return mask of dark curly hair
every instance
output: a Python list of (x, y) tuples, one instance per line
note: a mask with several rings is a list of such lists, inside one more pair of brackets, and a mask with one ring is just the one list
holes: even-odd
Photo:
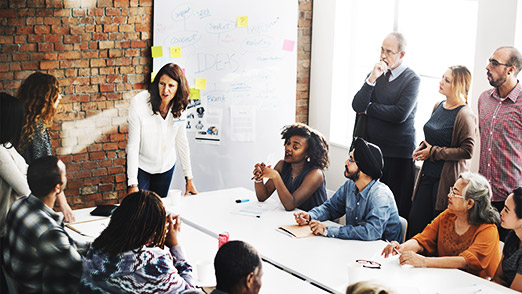
[(329, 164), (329, 159), (328, 155), (329, 149), (329, 144), (320, 132), (316, 130), (309, 127), (308, 125), (300, 123), (296, 123), (294, 124), (285, 126), (281, 132), (282, 138), (285, 142), (293, 136), (299, 136), (304, 137), (307, 141), (308, 147), (306, 151), (309, 157), (309, 164), (313, 166), (317, 166), (322, 170), (327, 168)]
[(172, 63), (168, 63), (161, 68), (155, 77), (149, 88), (150, 98), (150, 103), (151, 103), (153, 112), (156, 114), (160, 111), (161, 99), (159, 91), (159, 81), (162, 75), (166, 75), (173, 79), (178, 83), (178, 87), (176, 93), (174, 97), (169, 103), (168, 107), (170, 108), (174, 118), (178, 118), (181, 116), (181, 112), (185, 110), (188, 104), (190, 91), (188, 83), (184, 73), (182, 69), (177, 65)]
[(56, 112), (55, 104), (59, 96), (60, 92), (59, 83), (56, 77), (52, 75), (39, 72), (35, 72), (23, 81), (17, 93), (17, 97), (24, 105), (25, 118), (20, 143), (21, 149), (32, 141), (34, 132), (40, 121), (43, 122), (44, 128), (43, 129), (48, 128), (52, 125), (54, 116)]

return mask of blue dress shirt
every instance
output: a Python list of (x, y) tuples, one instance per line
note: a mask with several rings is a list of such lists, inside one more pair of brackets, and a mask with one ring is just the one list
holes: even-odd
[(331, 226), (327, 228), (328, 232), (328, 237), (335, 237), (343, 239), (366, 240), (391, 240), (399, 241), (401, 228), (399, 217), (393, 194), (389, 188), (378, 180), (373, 180), (359, 193), (356, 184), (351, 180), (347, 180), (336, 192), (333, 196), (320, 206), (316, 207), (308, 212), (312, 219), (322, 221), (335, 219), (341, 217), (346, 213), (346, 225), (339, 227)]

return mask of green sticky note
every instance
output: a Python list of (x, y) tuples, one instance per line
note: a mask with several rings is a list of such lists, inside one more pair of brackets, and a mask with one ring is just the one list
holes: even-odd
[(196, 89), (205, 90), (206, 88), (206, 79), (198, 78), (196, 78), (195, 83), (195, 87)]
[(152, 46), (151, 49), (151, 53), (153, 58), (158, 57), (162, 57), (163, 55), (163, 51), (162, 46)]
[(248, 16), (237, 16), (237, 27), (248, 27)]
[(170, 57), (173, 58), (177, 58), (181, 57), (181, 47), (179, 46), (174, 46), (170, 47)]
[(154, 80), (156, 76), (157, 73), (155, 72), (151, 72), (151, 83), (155, 81)]
[(190, 88), (190, 93), (189, 98), (192, 99), (200, 99), (200, 89), (192, 88)]

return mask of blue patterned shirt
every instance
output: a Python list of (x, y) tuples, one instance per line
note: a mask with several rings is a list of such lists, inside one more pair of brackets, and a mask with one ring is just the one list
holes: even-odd
[(341, 217), (346, 213), (346, 225), (339, 227), (331, 226), (327, 228), (328, 232), (328, 237), (335, 237), (343, 239), (365, 240), (365, 241), (382, 239), (399, 241), (401, 228), (399, 217), (393, 194), (389, 188), (378, 180), (372, 180), (359, 194), (356, 184), (351, 180), (347, 180), (336, 192), (333, 196), (320, 206), (309, 211), (309, 214), (312, 219), (322, 221), (335, 219)]

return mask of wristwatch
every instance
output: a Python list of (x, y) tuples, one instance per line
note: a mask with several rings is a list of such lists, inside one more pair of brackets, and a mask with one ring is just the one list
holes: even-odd
[(323, 232), (322, 235), (322, 236), (327, 237), (328, 237), (328, 231), (327, 227), (325, 227)]

